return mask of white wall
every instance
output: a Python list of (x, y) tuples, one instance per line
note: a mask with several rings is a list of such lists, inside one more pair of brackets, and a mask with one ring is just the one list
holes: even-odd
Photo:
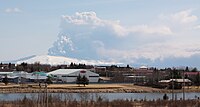
[[(65, 82), (76, 82), (77, 78), (78, 75), (79, 77), (79, 73), (81, 77), (85, 75), (89, 80), (90, 84), (92, 82), (98, 82), (99, 80), (99, 75), (90, 71), (86, 71), (86, 73), (80, 73), (80, 71), (78, 71), (73, 73), (66, 75), (68, 74), (64, 75), (66, 74), (59, 75), (61, 74), (57, 74), (57, 78), (60, 79)], [(89, 76), (93, 76), (93, 77), (91, 77)], [(96, 77), (94, 77), (94, 76), (98, 76)]]

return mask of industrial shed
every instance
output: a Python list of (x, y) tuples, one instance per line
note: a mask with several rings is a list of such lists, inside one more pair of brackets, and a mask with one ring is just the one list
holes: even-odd
[(87, 77), (90, 83), (97, 82), (99, 81), (99, 74), (98, 74), (86, 69), (59, 69), (48, 73), (48, 75), (50, 75), (59, 80), (62, 80), (64, 82), (71, 83), (76, 82), (78, 76), (80, 75), (82, 78), (83, 76)]

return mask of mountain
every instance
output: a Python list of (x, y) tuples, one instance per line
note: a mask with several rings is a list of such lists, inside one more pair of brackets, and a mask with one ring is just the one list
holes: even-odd
[(102, 61), (96, 60), (81, 60), (74, 58), (70, 58), (61, 56), (57, 56), (43, 55), (37, 55), (27, 58), (21, 58), (21, 60), (17, 60), (17, 62), (15, 63), (19, 64), (23, 62), (29, 63), (32, 64), (36, 62), (39, 62), (41, 64), (59, 65), (64, 64), (71, 64), (71, 62), (78, 64), (81, 63), (81, 64), (92, 65), (108, 65), (117, 64), (121, 64), (123, 63), (109, 62)]

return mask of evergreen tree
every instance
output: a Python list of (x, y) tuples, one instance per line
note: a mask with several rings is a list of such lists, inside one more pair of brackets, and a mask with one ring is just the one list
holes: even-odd
[(197, 72), (197, 68), (196, 67), (192, 69), (192, 72)]
[(80, 73), (78, 77), (77, 76), (76, 85), (77, 83), (80, 87), (80, 84), (83, 84), (84, 86), (89, 84), (89, 80), (88, 79), (85, 75), (82, 77), (81, 78)]
[(174, 79), (181, 79), (182, 78), (181, 73), (181, 71), (174, 68), (171, 72), (170, 76)]
[(70, 67), (71, 68), (73, 68), (74, 65), (73, 62), (71, 62)]
[(2, 82), (6, 85), (8, 84), (8, 79), (7, 75), (3, 78)]
[(185, 69), (186, 72), (189, 72), (189, 68), (188, 65)]
[(85, 75), (82, 77), (82, 83), (84, 86), (89, 84), (89, 81)]
[(9, 70), (10, 69), (11, 69), (12, 64), (10, 62), (8, 65)]
[(47, 85), (48, 84), (52, 84), (53, 82), (52, 83), (52, 79), (49, 75), (46, 80)]

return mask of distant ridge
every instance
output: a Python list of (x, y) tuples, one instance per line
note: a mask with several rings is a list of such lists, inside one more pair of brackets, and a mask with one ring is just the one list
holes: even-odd
[(2, 63), (16, 63), (20, 61), (31, 59), (31, 58), (36, 57), (36, 55), (33, 55), (25, 57), (15, 60), (5, 61), (2, 61)]
[(29, 56), (22, 58), (21, 58), (15, 61), (16, 62), (24, 60), (26, 60), (36, 57), (38, 55), (31, 55), (33, 56)]

